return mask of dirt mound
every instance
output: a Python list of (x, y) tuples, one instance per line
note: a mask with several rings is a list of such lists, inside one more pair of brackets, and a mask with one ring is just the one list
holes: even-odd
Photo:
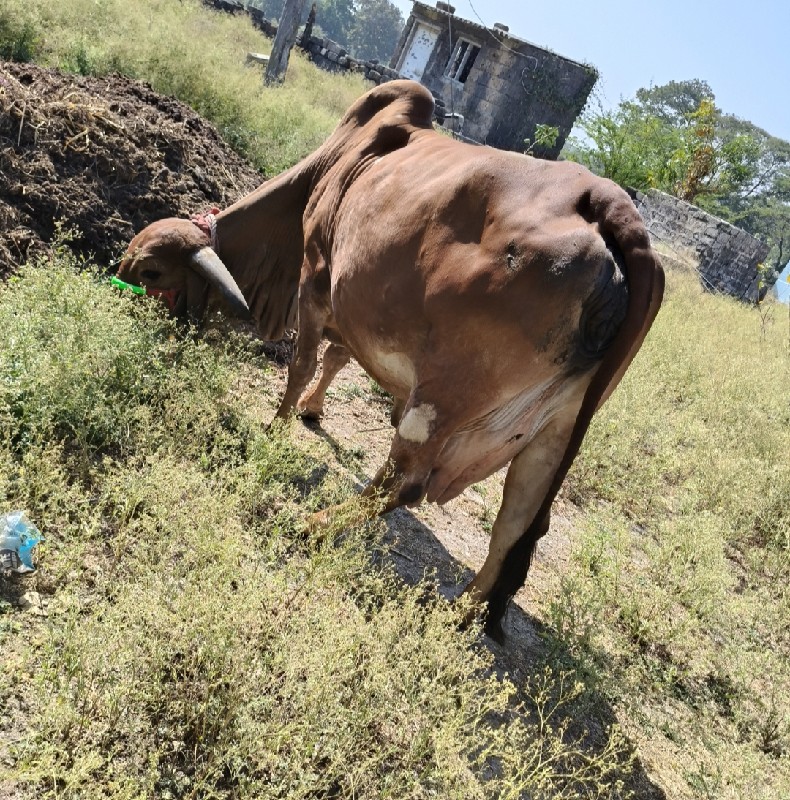
[(5, 275), (51, 244), (58, 220), (79, 231), (72, 247), (84, 255), (92, 254), (103, 265), (113, 260), (135, 232), (150, 222), (166, 216), (186, 216), (212, 205), (225, 206), (253, 189), (263, 180), (260, 174), (227, 146), (214, 128), (184, 104), (156, 93), (149, 85), (118, 75), (96, 78), (62, 74), (54, 70), (0, 61), (0, 277)]

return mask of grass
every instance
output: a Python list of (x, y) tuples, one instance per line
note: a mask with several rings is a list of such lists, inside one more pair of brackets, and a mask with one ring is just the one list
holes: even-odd
[[(214, 343), (175, 328), (152, 303), (125, 297), (60, 246), (50, 260), (28, 268), (0, 290), (0, 322), (7, 337), (0, 360), (0, 510), (24, 507), (45, 533), (37, 574), (25, 580), (3, 580), (0, 632), (4, 664), (0, 712), (0, 790), (35, 798), (497, 797), (607, 797), (620, 790), (630, 768), (627, 746), (614, 728), (592, 748), (557, 709), (575, 702), (577, 683), (550, 670), (519, 686), (493, 673), (491, 653), (477, 645), (478, 631), (458, 632), (459, 610), (420, 587), (405, 588), (377, 554), (382, 525), (352, 529), (334, 544), (305, 541), (300, 522), (306, 510), (350, 495), (350, 480), (325, 467), (328, 454), (300, 445), (288, 426), (265, 433), (260, 423), (261, 396), (234, 378), (266, 371), (253, 343), (224, 334)], [(18, 603), (22, 592), (33, 592), (43, 617), (25, 614)]]
[(0, 57), (27, 60), (81, 74), (98, 75), (117, 72), (150, 82), (156, 90), (184, 101), (217, 126), (225, 139), (267, 175), (278, 173), (316, 148), (328, 135), (351, 102), (368, 88), (360, 76), (332, 76), (313, 67), (299, 52), (294, 51), (284, 86), (264, 89), (261, 68), (244, 66), (247, 52), (269, 52), (272, 43), (253, 27), (247, 16), (212, 13), (198, 0), (137, 0), (133, 4), (122, 0), (70, 0), (66, 3), (52, 3), (45, 0), (6, 0), (0, 10)]
[[(570, 558), (551, 581), (557, 592), (532, 589), (544, 639), (526, 678), (506, 677), (473, 631), (457, 631), (457, 612), (422, 587), (404, 588), (385, 564), (378, 524), (351, 530), (333, 546), (304, 540), (300, 525), (306, 512), (350, 495), (350, 481), (319, 444), (310, 449), (287, 427), (265, 433), (261, 423), (270, 413), (265, 360), (256, 345), (228, 332), (200, 337), (172, 326), (151, 304), (120, 296), (64, 246), (0, 290), (0, 513), (23, 507), (47, 536), (34, 577), (0, 584), (0, 796), (60, 798), (312, 797), (640, 797), (630, 749), (670, 798), (780, 798), (790, 797), (790, 406), (790, 318), (782, 305), (754, 309), (702, 292), (694, 279), (673, 271), (665, 307), (624, 381), (595, 420), (562, 495), (573, 524)], [(121, 70), (183, 99), (215, 122), (229, 141), (268, 173), (290, 165), (320, 142), (363, 85), (319, 72), (297, 56), (283, 88), (262, 89), (260, 73), (242, 66), (245, 52), (269, 47), (244, 19), (209, 12), (196, 2), (7, 0), (0, 12), (0, 55), (93, 74)], [(482, 485), (485, 526), (499, 490)], [(23, 593), (40, 615), (23, 612)]]
[[(788, 556), (785, 507), (774, 505), (786, 489), (786, 309), (773, 306), (766, 326), (755, 311), (702, 293), (685, 278), (674, 276), (668, 301), (644, 353), (600, 415), (564, 495), (578, 503), (571, 561), (561, 569), (558, 593), (539, 598), (545, 645), (525, 677), (502, 676), (475, 631), (458, 631), (458, 611), (422, 587), (404, 587), (380, 556), (379, 524), (352, 529), (333, 544), (305, 541), (300, 523), (307, 511), (350, 496), (351, 479), (332, 467), (325, 442), (309, 447), (288, 426), (265, 433), (266, 364), (257, 344), (226, 331), (201, 337), (173, 326), (154, 304), (124, 296), (61, 244), (49, 261), (30, 266), (0, 290), (0, 324), (7, 336), (0, 357), (0, 512), (23, 507), (45, 533), (38, 573), (24, 580), (1, 580), (0, 641), (4, 663), (0, 696), (0, 790), (23, 798), (144, 797), (636, 797), (632, 746), (672, 797), (784, 798), (788, 787)], [(731, 498), (721, 488), (724, 470), (738, 489)], [(38, 617), (23, 611), (22, 592), (40, 609)], [(763, 396), (746, 398), (750, 371)], [(717, 392), (694, 390), (705, 379)], [(747, 442), (735, 434), (757, 431)]]
[(787, 308), (774, 303), (761, 311), (703, 292), (692, 277), (671, 273), (671, 290), (653, 332), (623, 383), (595, 420), (565, 492), (583, 507), (570, 569), (562, 575), (562, 595), (546, 601), (546, 614), (582, 663), (602, 681), (611, 700), (621, 706), (629, 735), (675, 762), (665, 770), (685, 775), (673, 797), (783, 797), (790, 793), (790, 640), (786, 622), (790, 615), (790, 363)]

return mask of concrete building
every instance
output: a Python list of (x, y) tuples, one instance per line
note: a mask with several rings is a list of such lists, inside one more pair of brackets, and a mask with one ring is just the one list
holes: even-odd
[(389, 65), (403, 76), (420, 81), (443, 100), (450, 119), (446, 124), (472, 140), (504, 149), (525, 151), (525, 140), (535, 141), (536, 125), (556, 127), (559, 135), (552, 146), (534, 147), (534, 155), (556, 158), (599, 75), (594, 67), (576, 62), (528, 42), (510, 33), (506, 25), (497, 23), (492, 28), (455, 16), (455, 9), (446, 2), (437, 2), (435, 7), (416, 1)]

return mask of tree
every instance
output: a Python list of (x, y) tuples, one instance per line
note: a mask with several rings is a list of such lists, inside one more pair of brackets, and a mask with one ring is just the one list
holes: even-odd
[(573, 137), (566, 146), (565, 157), (584, 163), (595, 172), (610, 178), (624, 186), (640, 189), (656, 188), (698, 205), (711, 213), (735, 224), (767, 243), (771, 247), (767, 262), (778, 274), (790, 252), (790, 143), (771, 136), (750, 122), (723, 113), (716, 107), (713, 92), (705, 81), (691, 80), (638, 90), (635, 99), (622, 101), (615, 110), (605, 111), (601, 107), (584, 115), (580, 123), (585, 138)]
[(353, 0), (321, 0), (317, 4), (317, 23), (324, 34), (334, 41), (344, 45), (348, 43), (349, 33), (353, 29), (355, 10)]
[(714, 103), (715, 97), (711, 88), (706, 81), (696, 79), (680, 81), (670, 81), (668, 84), (639, 89), (636, 93), (636, 101), (643, 112), (672, 124), (682, 124), (687, 115), (696, 111), (704, 100)]
[(746, 132), (750, 138), (758, 144), (757, 154), (752, 160), (747, 180), (740, 183), (739, 190), (706, 199), (703, 207), (746, 230), (772, 247), (765, 262), (777, 273), (782, 270), (790, 257), (790, 143), (772, 136), (747, 121), (732, 117), (723, 117), (722, 124), (726, 136)]
[(768, 244), (771, 248), (765, 263), (777, 273), (781, 271), (790, 256), (790, 142), (772, 136), (752, 123), (730, 115), (721, 115), (717, 122), (717, 133), (722, 149), (730, 153), (729, 183), (721, 182), (720, 191), (698, 199), (699, 205), (708, 211), (740, 227)]
[(632, 101), (624, 101), (614, 110), (606, 111), (599, 105), (597, 109), (585, 113), (579, 122), (585, 138), (571, 137), (565, 147), (564, 155), (587, 166), (594, 172), (609, 178), (622, 185), (644, 190), (655, 187), (669, 192), (680, 176), (680, 158), (683, 152), (683, 139), (681, 130), (650, 114), (645, 114), (638, 104)]
[[(400, 10), (389, 0), (317, 0), (316, 24), (326, 36), (344, 46), (355, 55), (361, 58), (387, 61), (394, 51), (405, 23)], [(247, 5), (257, 7), (268, 19), (279, 21), (285, 5), (285, 0), (248, 0)]]
[(289, 61), (290, 52), (296, 40), (298, 30), (303, 14), (306, 0), (286, 0), (273, 43), (265, 75), (265, 83), (268, 85), (283, 82)]
[(404, 19), (399, 9), (389, 0), (356, 0), (354, 20), (347, 43), (348, 49), (360, 58), (383, 61), (388, 61), (394, 51), (404, 25)]
[[(606, 112), (601, 109), (583, 116), (580, 125), (588, 139), (575, 141), (568, 157), (586, 164), (594, 171), (627, 186), (640, 189), (656, 188), (694, 203), (703, 195), (719, 195), (737, 191), (752, 179), (760, 156), (760, 144), (750, 131), (732, 131), (724, 137), (720, 124), (721, 114), (706, 92), (656, 95), (664, 86), (636, 93), (642, 100), (622, 101), (617, 109)], [(701, 97), (697, 106), (690, 111), (684, 110), (697, 96)]]

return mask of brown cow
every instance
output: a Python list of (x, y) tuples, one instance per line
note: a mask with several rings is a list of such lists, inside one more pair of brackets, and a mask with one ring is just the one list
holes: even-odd
[[(298, 333), (287, 388), (276, 416), (285, 417), (298, 407), (311, 416), (320, 416), (326, 385), (352, 355), (402, 408), (387, 461), (363, 493), (365, 515), (427, 500), (442, 503), (509, 463), (502, 505), (493, 528), (488, 558), (466, 591), (488, 606), (488, 628), (495, 633), (509, 599), (525, 581), (535, 542), (548, 530), (550, 506), (577, 452), (593, 414), (617, 384), (643, 340), (660, 306), (664, 276), (634, 205), (623, 190), (573, 163), (556, 163), (458, 142), (432, 130), (432, 97), (420, 84), (399, 80), (371, 90), (351, 107), (330, 139), (312, 155), (216, 216), (211, 236), (188, 220), (167, 220), (151, 225), (133, 239), (118, 274), (157, 290), (181, 290), (184, 305), (199, 317), (205, 306), (209, 278), (237, 310), (245, 311), (244, 298), (264, 337), (276, 338), (298, 318)], [(322, 377), (311, 393), (303, 394), (315, 372), (320, 340), (330, 338)], [(313, 525), (325, 523), (332, 509), (314, 517)]]

